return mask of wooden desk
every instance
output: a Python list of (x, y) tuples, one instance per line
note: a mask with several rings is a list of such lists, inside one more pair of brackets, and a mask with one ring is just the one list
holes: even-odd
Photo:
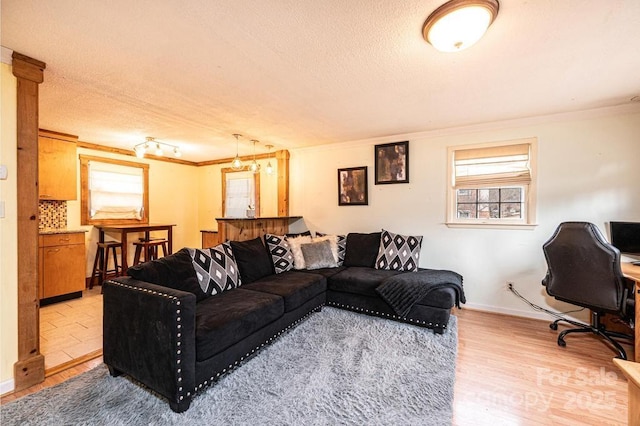
[(627, 262), (621, 262), (621, 268), (623, 273), (626, 277), (635, 281), (635, 292), (636, 296), (635, 313), (635, 338), (634, 357), (637, 363), (640, 359), (640, 327), (638, 326), (640, 319), (640, 296), (640, 267)]
[(627, 379), (628, 383), (628, 425), (636, 425), (640, 424), (640, 363), (622, 360), (614, 357), (613, 361), (623, 373)]
[(127, 236), (128, 233), (144, 233), (145, 239), (148, 240), (152, 231), (167, 231), (168, 254), (172, 254), (172, 228), (177, 225), (173, 224), (135, 224), (133, 225), (127, 224), (125, 225), (106, 225), (96, 226), (99, 230), (99, 242), (105, 242), (104, 238), (105, 232), (116, 232), (120, 233), (120, 240), (122, 243), (122, 250), (121, 254), (122, 270), (126, 272), (128, 265), (127, 251), (128, 247)]

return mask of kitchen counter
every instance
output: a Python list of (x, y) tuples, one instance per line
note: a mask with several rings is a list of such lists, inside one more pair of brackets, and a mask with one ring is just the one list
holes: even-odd
[(46, 228), (44, 229), (39, 230), (39, 234), (42, 235), (68, 234), (75, 233), (85, 233), (89, 231), (85, 229), (78, 229), (56, 228)]

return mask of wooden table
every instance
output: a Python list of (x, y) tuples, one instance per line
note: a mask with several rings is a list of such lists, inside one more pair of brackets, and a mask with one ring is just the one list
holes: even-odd
[(623, 273), (626, 277), (635, 281), (635, 293), (636, 297), (635, 312), (635, 336), (634, 357), (637, 363), (640, 359), (640, 327), (638, 326), (640, 319), (640, 298), (640, 266), (627, 262), (621, 262), (621, 268)]
[(121, 254), (122, 270), (126, 272), (128, 265), (127, 250), (128, 246), (127, 237), (127, 233), (144, 233), (145, 240), (149, 240), (151, 231), (167, 231), (167, 236), (168, 254), (172, 254), (172, 228), (177, 225), (173, 224), (126, 224), (124, 225), (101, 225), (96, 227), (99, 229), (99, 242), (105, 242), (104, 238), (105, 232), (116, 232), (120, 233), (120, 240), (122, 244)]

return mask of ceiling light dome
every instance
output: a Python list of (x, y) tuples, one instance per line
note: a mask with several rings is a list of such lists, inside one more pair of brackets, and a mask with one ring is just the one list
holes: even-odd
[(438, 50), (445, 52), (456, 52), (470, 47), (480, 39), (497, 16), (499, 8), (499, 0), (451, 0), (438, 8), (430, 14), (423, 26), (423, 37)]

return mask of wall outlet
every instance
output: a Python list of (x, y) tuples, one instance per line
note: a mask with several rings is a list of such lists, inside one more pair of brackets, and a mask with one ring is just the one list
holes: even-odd
[(6, 180), (8, 176), (8, 170), (6, 165), (0, 165), (0, 180)]
[(507, 281), (505, 285), (505, 289), (508, 291), (509, 291), (513, 290), (514, 284), (513, 282), (509, 281)]

